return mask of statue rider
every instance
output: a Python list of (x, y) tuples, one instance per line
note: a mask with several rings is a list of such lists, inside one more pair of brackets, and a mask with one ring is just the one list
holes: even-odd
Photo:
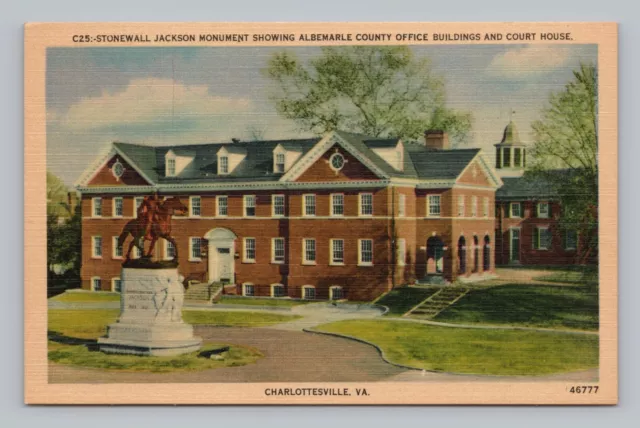
[(145, 196), (137, 212), (137, 217), (142, 220), (145, 227), (145, 233), (141, 236), (145, 237), (149, 236), (152, 227), (154, 223), (158, 221), (157, 215), (159, 207), (160, 207), (161, 201), (157, 192), (154, 192), (154, 194), (150, 196)]

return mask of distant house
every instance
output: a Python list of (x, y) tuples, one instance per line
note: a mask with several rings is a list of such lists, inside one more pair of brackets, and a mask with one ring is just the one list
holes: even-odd
[[(410, 144), (397, 139), (381, 139), (337, 131), (319, 138), (156, 147), (114, 142), (81, 177), (76, 186), (82, 197), (82, 288), (93, 290), (119, 290), (123, 248), (117, 246), (117, 238), (124, 224), (134, 217), (144, 195), (157, 191), (163, 196), (178, 195), (189, 208), (189, 216), (173, 219), (182, 275), (235, 285), (237, 295), (325, 299), (369, 300), (398, 285), (434, 278), (441, 281), (480, 280), (494, 273), (494, 232), (498, 230), (495, 219), (495, 193), (503, 182), (493, 166), (477, 149), (450, 150), (446, 132), (427, 132), (424, 144)], [(175, 249), (162, 240), (154, 252), (161, 258), (172, 259)]]

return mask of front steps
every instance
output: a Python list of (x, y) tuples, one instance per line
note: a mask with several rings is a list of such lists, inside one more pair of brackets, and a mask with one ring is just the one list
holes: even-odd
[(185, 293), (185, 301), (189, 302), (210, 303), (214, 301), (218, 301), (222, 295), (223, 285), (222, 283), (215, 282), (210, 284), (197, 281), (190, 281), (189, 286)]
[(457, 286), (452, 286), (448, 287), (443, 287), (435, 293), (403, 315), (405, 317), (417, 319), (423, 319), (428, 320), (432, 319), (448, 307), (456, 302), (470, 291), (469, 288)]

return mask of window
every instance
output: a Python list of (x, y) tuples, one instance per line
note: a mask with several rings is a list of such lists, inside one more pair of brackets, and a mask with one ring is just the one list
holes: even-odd
[(199, 237), (191, 237), (189, 242), (190, 242), (189, 260), (192, 261), (200, 261), (202, 256), (201, 245), (202, 247), (202, 239)]
[(465, 199), (463, 195), (459, 195), (461, 196), (458, 196), (458, 216), (460, 217), (464, 217), (465, 215)]
[(335, 153), (330, 156), (329, 160), (330, 166), (335, 172), (339, 171), (343, 168), (346, 161), (343, 155), (339, 153)]
[(406, 195), (402, 194), (399, 194), (398, 207), (398, 215), (399, 217), (403, 217), (405, 216), (406, 208)]
[(244, 198), (244, 213), (245, 217), (255, 217), (256, 213), (256, 196), (254, 195), (245, 195)]
[(477, 198), (476, 196), (472, 196), (471, 199), (471, 215), (472, 217), (476, 217), (477, 215)]
[(285, 196), (283, 195), (273, 195), (272, 198), (272, 216), (277, 217), (281, 217), (285, 215)]
[(224, 174), (228, 174), (229, 172), (229, 160), (228, 156), (220, 156), (219, 158), (220, 162), (219, 169), (219, 174), (223, 175)]
[(483, 216), (485, 217), (489, 217), (489, 199), (488, 197), (484, 197), (483, 200)]
[(546, 227), (539, 227), (535, 229), (534, 240), (534, 248), (540, 250), (547, 250), (551, 248), (552, 235), (550, 230)]
[(272, 238), (272, 263), (284, 263), (285, 259), (285, 242), (284, 238)]
[(359, 265), (373, 265), (373, 241), (370, 239), (360, 239), (359, 242)]
[(166, 174), (169, 178), (176, 175), (176, 160), (174, 159), (167, 159), (166, 164)]
[(123, 247), (122, 245), (118, 245), (118, 236), (113, 236), (112, 239), (112, 245), (113, 251), (112, 258), (116, 259), (120, 259), (123, 258)]
[(402, 238), (400, 238), (399, 240), (398, 238), (397, 249), (397, 264), (400, 266), (404, 266), (406, 262), (406, 240)]
[(510, 218), (521, 218), (522, 216), (522, 204), (517, 202), (513, 203), (510, 203)]
[(440, 206), (441, 199), (441, 195), (427, 195), (427, 215), (430, 217), (439, 217), (441, 213), (441, 204)]
[(138, 259), (142, 257), (142, 251), (136, 246), (134, 246), (133, 249), (133, 259)]
[(252, 297), (255, 295), (255, 290), (254, 285), (250, 283), (245, 283), (247, 284), (243, 284), (243, 296)]
[(271, 296), (274, 297), (285, 297), (285, 289), (284, 285), (280, 284), (272, 284), (271, 289)]
[(312, 286), (303, 286), (302, 289), (302, 298), (306, 300), (312, 300), (316, 298), (315, 288)]
[(102, 237), (100, 236), (93, 236), (92, 239), (92, 257), (97, 258), (101, 258), (102, 256)]
[(578, 236), (577, 230), (570, 229), (565, 231), (565, 250), (576, 250), (577, 246)]
[(315, 194), (306, 194), (304, 195), (303, 196), (303, 216), (315, 216), (316, 212), (316, 198)]
[(517, 167), (521, 166), (521, 149), (519, 148), (514, 148), (514, 166)]
[(102, 215), (102, 199), (99, 197), (96, 197), (92, 198), (92, 216), (95, 217), (101, 217)]
[(192, 196), (189, 198), (190, 204), (190, 216), (193, 217), (199, 217), (201, 214), (201, 197), (199, 196)]
[(329, 292), (330, 290), (330, 300), (340, 300), (344, 299), (344, 296), (342, 287), (338, 286), (331, 286)]
[(255, 238), (244, 238), (244, 255), (243, 262), (248, 263), (255, 263), (256, 255), (256, 242)]
[(217, 215), (220, 216), (227, 216), (228, 214), (228, 197), (226, 196), (217, 196)]
[(277, 153), (275, 157), (275, 172), (278, 173), (283, 173), (285, 170), (285, 154), (283, 153)]
[(510, 148), (506, 147), (504, 148), (503, 149), (503, 167), (510, 167), (511, 165), (511, 152)]
[(316, 264), (316, 243), (315, 239), (303, 239), (303, 264)]
[(541, 202), (537, 204), (537, 217), (542, 218), (549, 218), (550, 211), (549, 208), (549, 203), (545, 202)]
[(344, 265), (344, 240), (340, 239), (331, 239), (331, 265)]
[(165, 239), (164, 255), (164, 259), (167, 260), (171, 260), (175, 258), (175, 249), (174, 245), (170, 242), (166, 240)]
[(137, 216), (138, 210), (142, 203), (144, 198), (142, 197), (135, 197), (134, 200), (134, 208), (133, 217), (136, 218)]
[(373, 215), (373, 194), (369, 193), (362, 193), (358, 196), (360, 196), (360, 208), (359, 212), (361, 216), (369, 216)]
[(122, 282), (120, 278), (113, 278), (112, 281), (112, 291), (117, 292), (121, 292), (122, 290)]
[(344, 195), (342, 194), (331, 194), (331, 215), (334, 216), (343, 216), (344, 214)]
[(91, 280), (91, 290), (94, 291), (101, 291), (102, 289), (101, 278), (99, 277), (92, 277)]
[(123, 198), (121, 197), (114, 197), (113, 200), (113, 216), (116, 217), (122, 217), (123, 215)]

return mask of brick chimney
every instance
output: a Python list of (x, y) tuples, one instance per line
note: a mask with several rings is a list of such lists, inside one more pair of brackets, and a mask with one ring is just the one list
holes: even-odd
[(428, 150), (446, 150), (450, 148), (449, 143), (448, 136), (446, 132), (441, 130), (429, 130), (425, 132), (425, 145)]

